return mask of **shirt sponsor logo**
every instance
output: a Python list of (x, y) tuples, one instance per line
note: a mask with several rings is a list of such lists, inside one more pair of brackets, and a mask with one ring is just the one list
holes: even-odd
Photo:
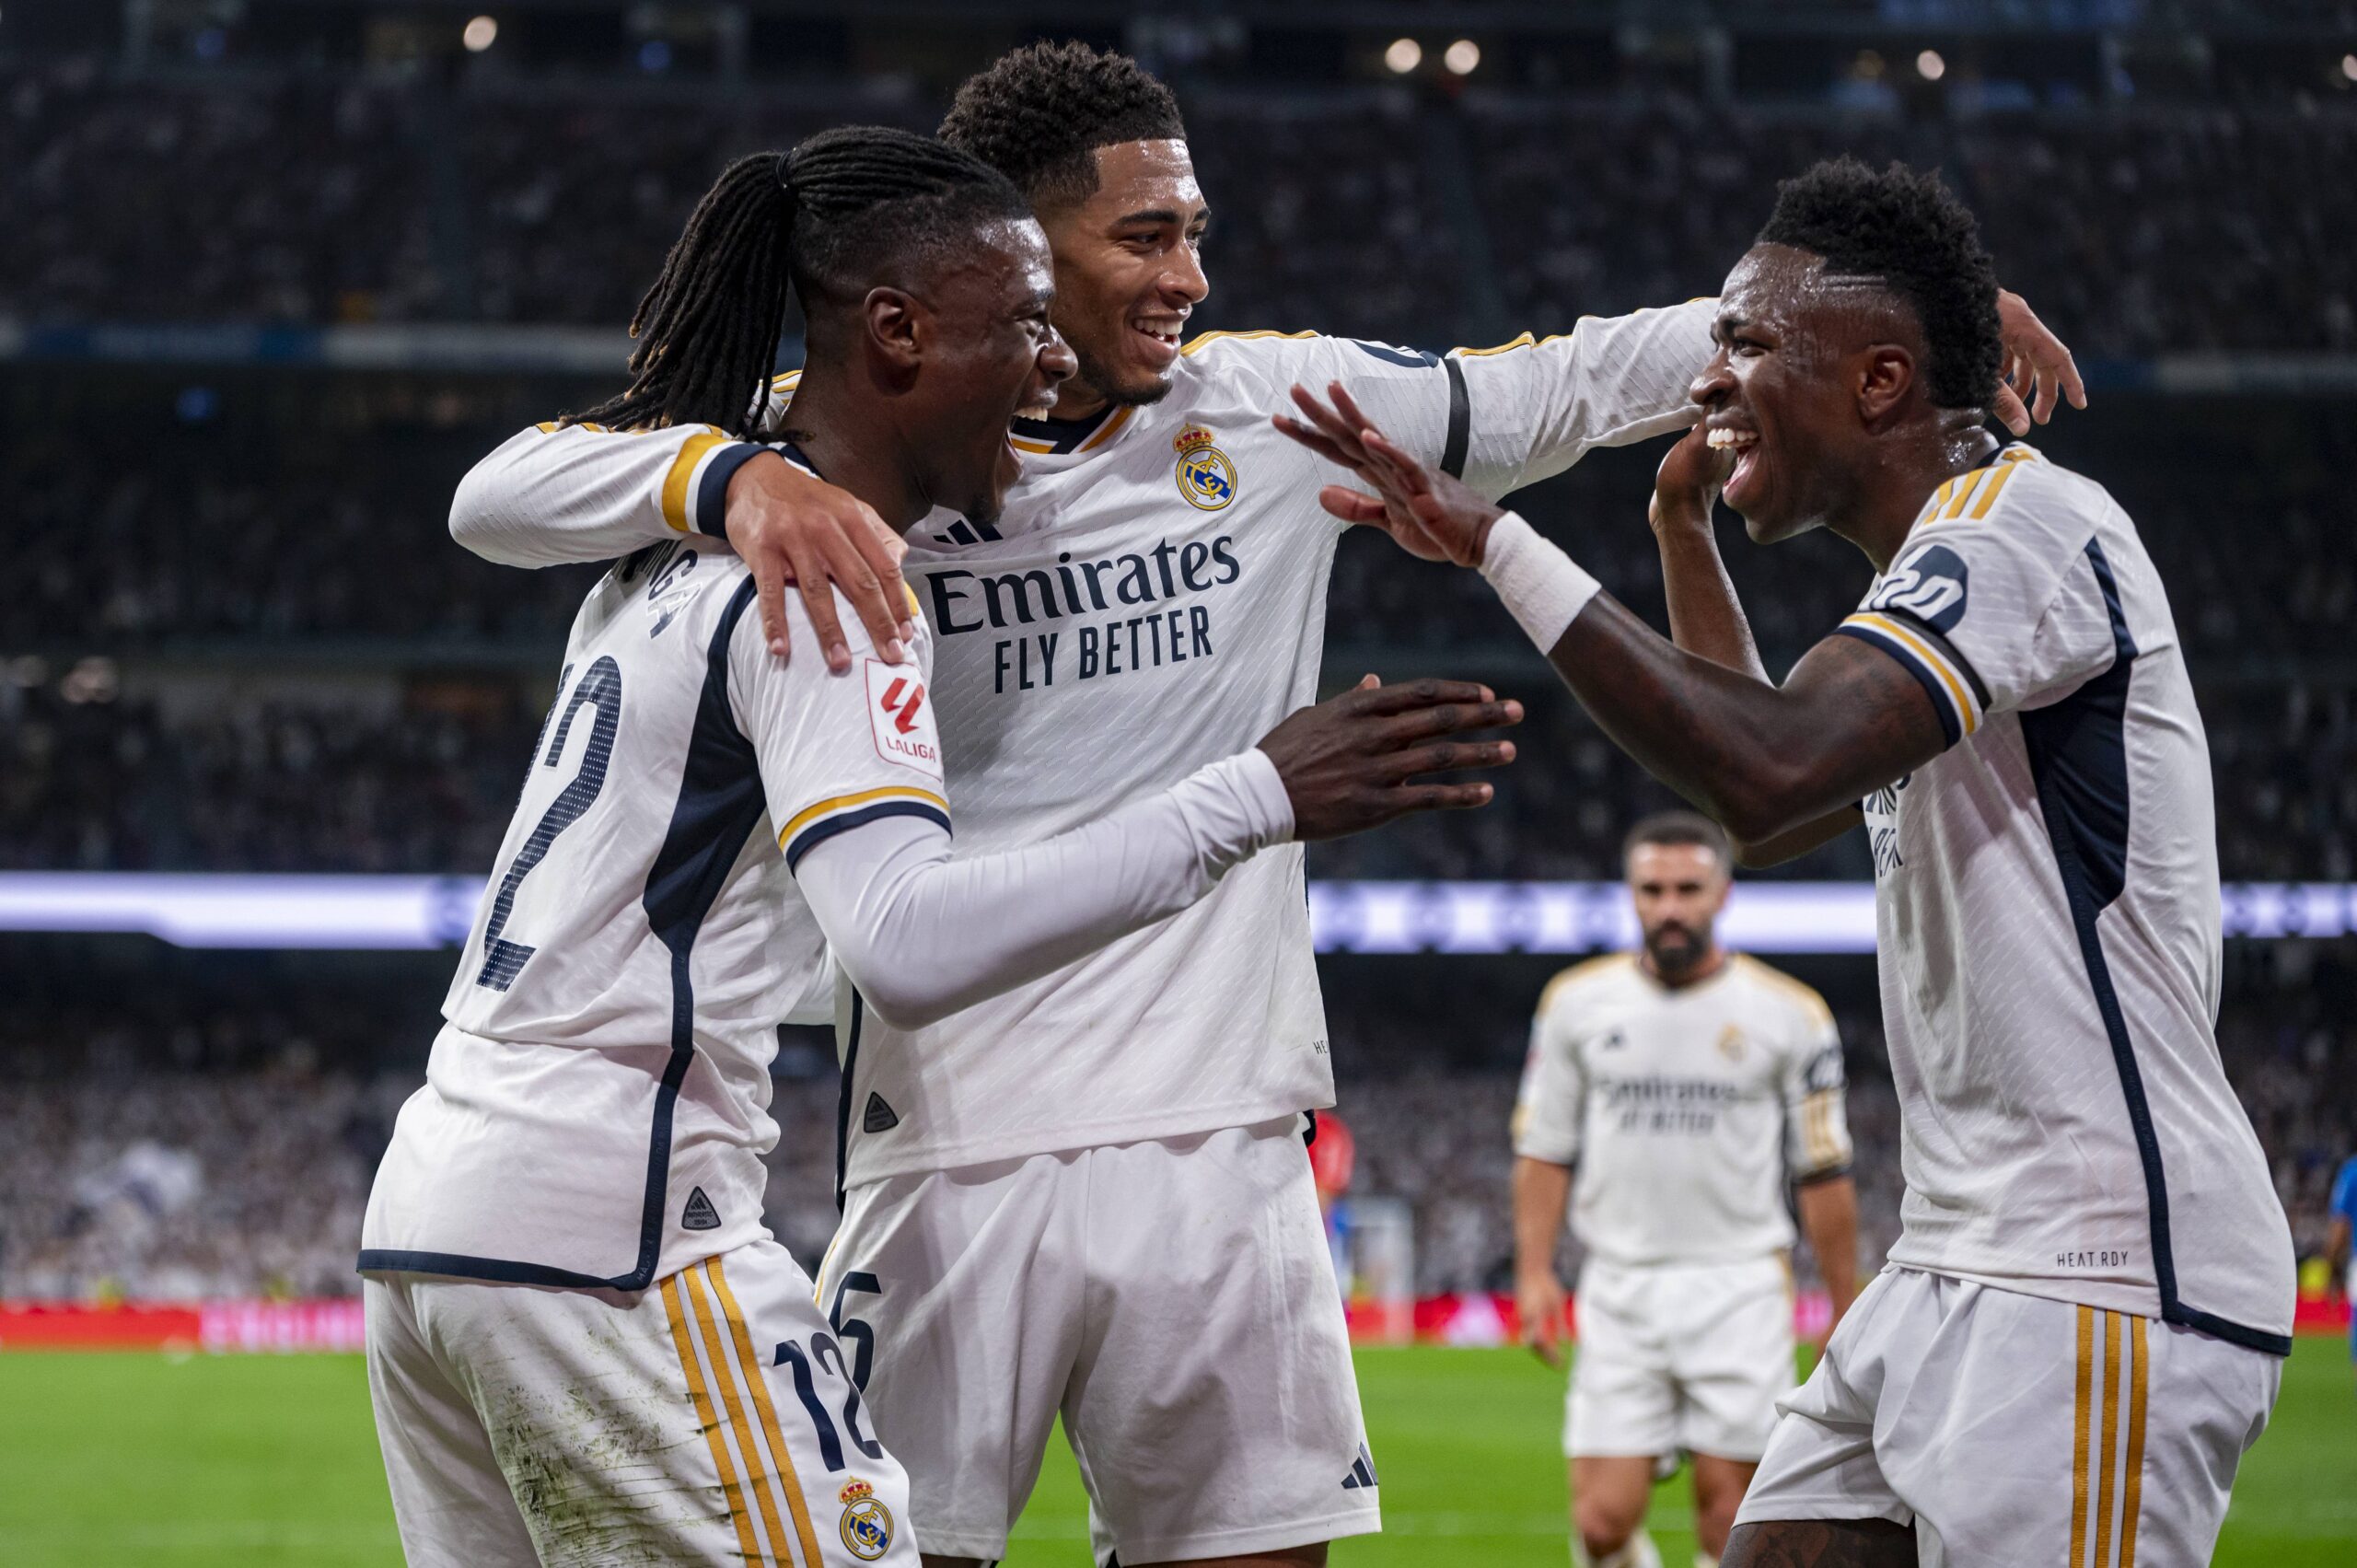
[(954, 566), (925, 573), (934, 628), (945, 638), (981, 631), (1029, 628), (1109, 612), (1117, 619), (1091, 620), (1059, 630), (1023, 631), (996, 644), (993, 656), (994, 691), (1022, 691), (1163, 667), (1213, 656), (1213, 610), (1203, 602), (1172, 607), (1167, 601), (1234, 585), (1243, 573), (1232, 534), (1208, 539), (1158, 540), (1148, 549), (1082, 562), (1060, 552), (1053, 563), (993, 573)]
[(914, 767), (938, 776), (942, 771), (939, 740), (925, 684), (906, 667), (896, 667), (864, 658), (871, 731), (877, 752), (884, 760)]
[(1231, 505), (1237, 492), (1237, 473), (1231, 460), (1214, 443), (1213, 433), (1191, 424), (1180, 431), (1172, 443), (1177, 453), (1176, 479), (1180, 494), (1192, 505), (1212, 512)]

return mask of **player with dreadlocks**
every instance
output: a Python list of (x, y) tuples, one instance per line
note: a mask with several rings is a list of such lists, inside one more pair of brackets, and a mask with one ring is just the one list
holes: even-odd
[[(1450, 737), (1517, 716), (1480, 687), (1441, 682), (1347, 692), (1152, 793), (1095, 801), (1070, 830), (954, 860), (922, 617), (901, 666), (862, 655), (851, 675), (771, 658), (758, 633), (747, 566), (677, 540), (633, 553), (591, 590), (573, 627), (556, 701), (445, 1006), (425, 1086), (405, 1104), (373, 1190), (363, 1237), (370, 1380), (398, 1521), (412, 1565), (913, 1562), (906, 1481), (861, 1399), (876, 1346), (819, 1316), (810, 1281), (762, 1224), (774, 1025), (839, 967), (879, 1026), (911, 1031), (1186, 909), (1264, 847), (1370, 826), (1407, 809), (1482, 804), (1488, 784), (1413, 783), (1416, 774), (1507, 761), (1511, 746)], [(585, 486), (629, 485), (644, 447), (702, 505), (755, 464), (823, 470), (898, 528), (944, 506), (987, 524), (1016, 473), (1007, 422), (1046, 403), (1074, 361), (1047, 320), (1052, 277), (1045, 238), (1013, 185), (966, 154), (906, 132), (852, 128), (733, 164), (699, 206), (644, 305), (629, 389), (550, 437), (578, 450)], [(787, 292), (810, 323), (804, 386), (777, 445), (734, 441), (761, 405)]]
[[(2003, 361), (1993, 273), (1970, 215), (1935, 178), (1842, 160), (1785, 183), (1759, 239), (1728, 276), (1713, 328), (1717, 350), (1691, 389), (1704, 421), (1668, 453), (1654, 497), (1677, 645), (1660, 638), (1525, 523), (1388, 438), (1339, 385), (1280, 424), (1312, 449), (1351, 466), (1375, 493), (1329, 488), (1335, 516), (1383, 528), (1415, 554), (1477, 566), (1596, 722), (1640, 762), (1725, 824), (1753, 865), (1788, 858), (1864, 822), (1875, 853), (1884, 1025), (1902, 1116), (1903, 1234), (1776, 1426), (1729, 1541), (1725, 1565), (1985, 1564), (2208, 1562), (2240, 1458), (2266, 1424), (2292, 1340), (2294, 1252), (2264, 1155), (2222, 1068), (2214, 1038), (2222, 918), (2209, 755), (2165, 590), (2133, 524), (2102, 487), (1984, 429)], [(1776, 684), (1767, 679), (1713, 546), (1709, 517), (1720, 489), (1758, 541), (1826, 527), (1858, 546), (1877, 574), (1860, 607)]]
[[(893, 1377), (871, 1395), (911, 1471), (928, 1554), (994, 1560), (1030, 1492), (1059, 1411), (1084, 1465), (1099, 1560), (1320, 1561), (1329, 1539), (1379, 1528), (1377, 1469), (1365, 1444), (1344, 1324), (1300, 1136), (1303, 1111), (1332, 1104), (1333, 1083), (1298, 850), (1261, 855), (1187, 916), (924, 1030), (901, 1032), (865, 1018), (844, 1036), (845, 1221), (821, 1279), (831, 1312), (892, 1349)], [(1157, 790), (1245, 741), (1317, 691), (1334, 529), (1314, 498), (1331, 469), (1266, 425), (1288, 384), (1347, 375), (1420, 456), (1492, 495), (1563, 470), (1593, 446), (1631, 442), (1691, 423), (1686, 383), (1709, 357), (1710, 303), (1583, 322), (1568, 336), (1443, 355), (1300, 332), (1185, 333), (1209, 286), (1202, 250), (1212, 221), (1172, 93), (1131, 60), (1074, 43), (1017, 49), (961, 87), (941, 134), (1009, 175), (1034, 203), (1056, 261), (1056, 321), (1080, 362), (1046, 419), (1016, 424), (1025, 470), (994, 523), (943, 511), (910, 531), (907, 563), (935, 629), (946, 753), (962, 801), (961, 844), (994, 846), (1070, 825), (1090, 802)], [(630, 486), (586, 490), (562, 437), (526, 436), (462, 490), (453, 535), (489, 558), (526, 565), (618, 554), (679, 527), (728, 535), (771, 594), (788, 576), (830, 604), (829, 575), (855, 598), (888, 564), (852, 546), (866, 526), (851, 498), (773, 465), (706, 505), (651, 458)], [(2053, 372), (2069, 357), (2022, 311), (2021, 354)]]

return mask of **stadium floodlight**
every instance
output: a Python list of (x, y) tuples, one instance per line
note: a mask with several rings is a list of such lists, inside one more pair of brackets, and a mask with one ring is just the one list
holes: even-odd
[(468, 52), (479, 53), (490, 49), (495, 41), (498, 29), (496, 19), (487, 15), (478, 15), (467, 22), (461, 35), (463, 45)]
[(1917, 55), (1915, 64), (1919, 74), (1927, 81), (1938, 81), (1945, 75), (1945, 64), (1941, 54), (1936, 50), (1925, 49)]
[(1481, 53), (1477, 44), (1469, 39), (1459, 39), (1449, 45), (1444, 53), (1443, 62), (1447, 71), (1457, 75), (1469, 75), (1479, 66)]
[(1414, 71), (1422, 61), (1422, 46), (1412, 38), (1402, 37), (1394, 41), (1387, 47), (1383, 57), (1386, 66), (1396, 75), (1406, 75)]

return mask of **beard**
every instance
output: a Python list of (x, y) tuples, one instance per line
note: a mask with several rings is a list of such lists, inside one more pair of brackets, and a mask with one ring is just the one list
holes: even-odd
[(1644, 946), (1655, 970), (1666, 975), (1678, 975), (1690, 970), (1703, 956), (1706, 947), (1691, 931), (1682, 925), (1666, 924), (1645, 934)]
[(1069, 335), (1065, 341), (1075, 355), (1076, 368), (1073, 380), (1104, 397), (1109, 405), (1133, 407), (1147, 406), (1162, 401), (1173, 389), (1174, 380), (1156, 377), (1144, 387), (1127, 388), (1118, 385), (1113, 374), (1103, 360)]

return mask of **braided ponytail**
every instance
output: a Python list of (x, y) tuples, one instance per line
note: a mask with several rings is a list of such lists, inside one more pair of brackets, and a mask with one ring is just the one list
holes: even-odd
[(855, 126), (819, 133), (786, 153), (757, 153), (731, 164), (698, 204), (633, 319), (632, 383), (624, 392), (566, 424), (595, 422), (627, 430), (705, 423), (744, 439), (757, 436), (791, 289), (809, 307), (814, 294), (854, 295), (911, 245), (942, 241), (946, 221), (1022, 215), (1028, 210), (1014, 186), (989, 167), (935, 139), (896, 129)]

